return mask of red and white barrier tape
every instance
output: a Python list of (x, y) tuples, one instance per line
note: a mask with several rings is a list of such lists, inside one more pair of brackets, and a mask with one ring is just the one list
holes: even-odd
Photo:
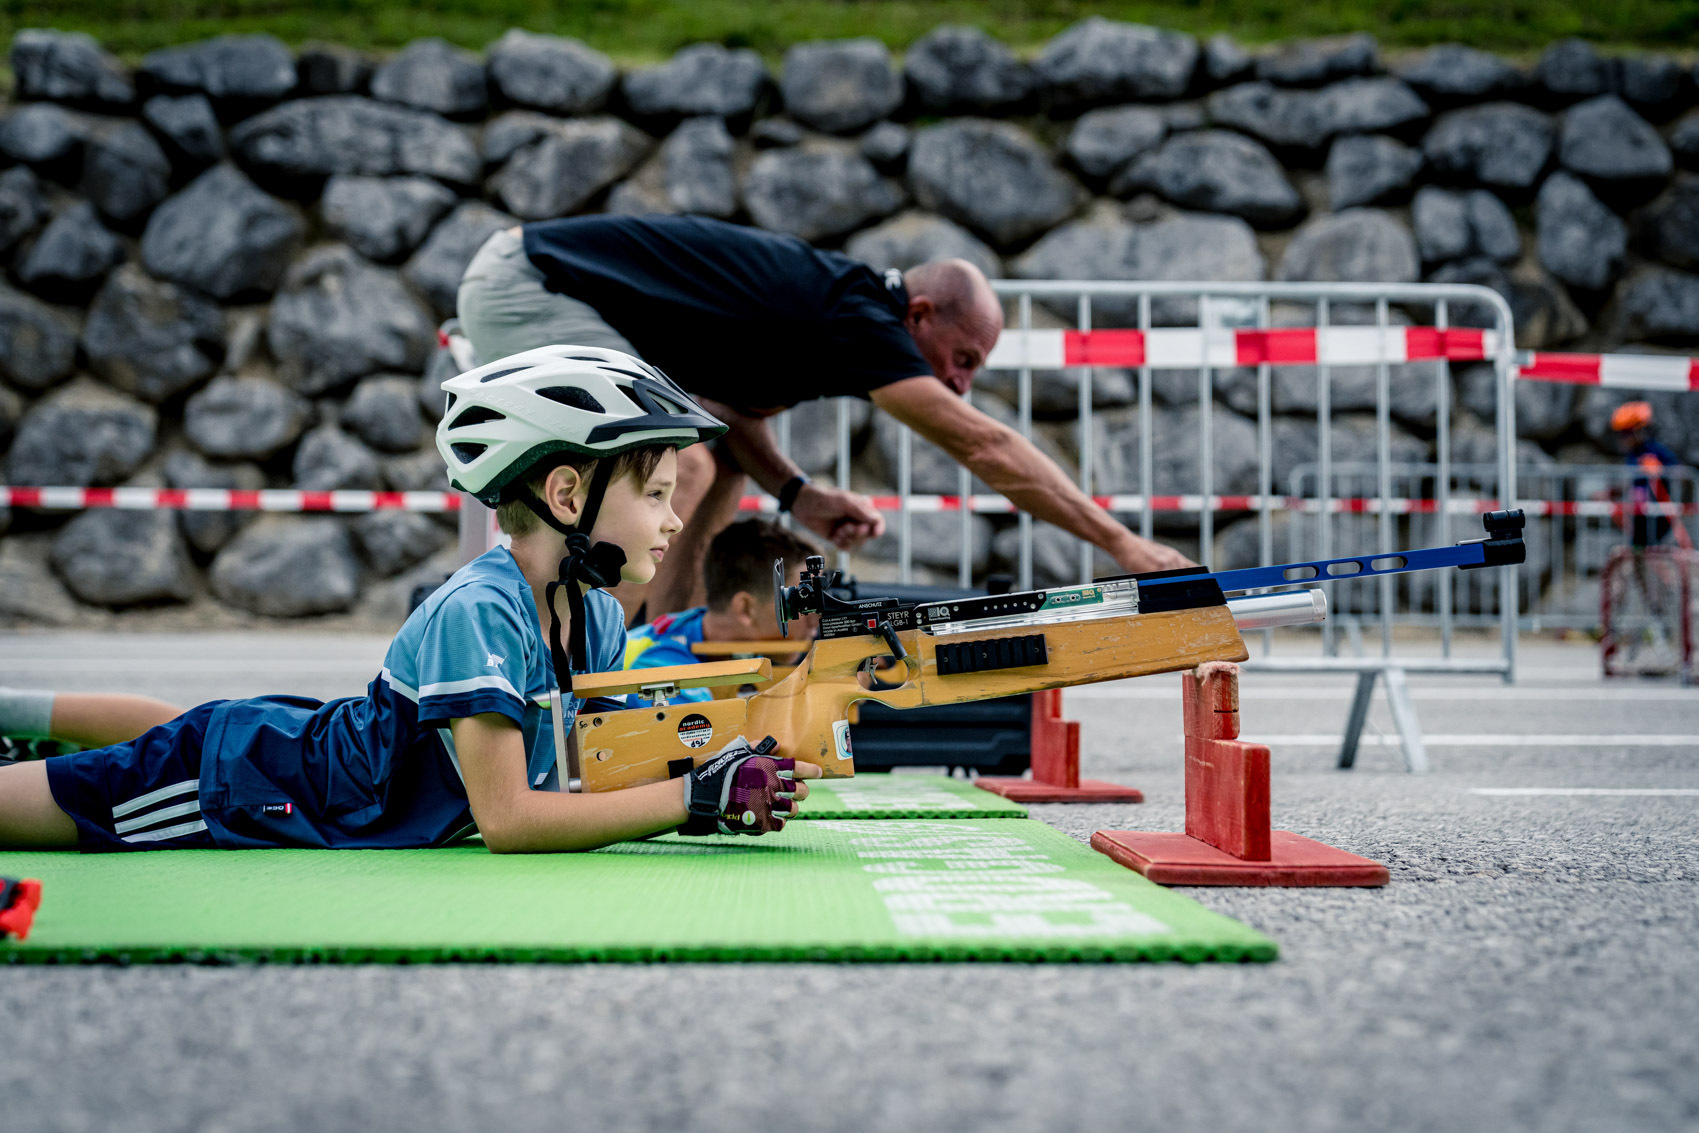
[[(357, 513), (378, 510), (458, 512), (462, 496), (454, 492), (420, 491), (415, 492), (185, 489), (140, 488), (0, 487), (0, 505), (57, 510), (108, 508), (129, 510), (262, 511), (282, 513), (326, 512)], [(1699, 515), (1699, 504), (1626, 503), (1603, 500), (1577, 501), (1522, 500), (1516, 505), (1536, 516), (1612, 517), (1629, 514)], [(986, 514), (1015, 514), (1018, 509), (1001, 495), (983, 494), (965, 498), (952, 495), (911, 495), (908, 509), (914, 514), (970, 511)], [(1207, 507), (1217, 511), (1253, 511), (1261, 509), (1264, 497), (1256, 495), (1216, 495), (1208, 498), (1192, 495), (1153, 495), (1149, 501), (1152, 512), (1199, 513)], [(1326, 512), (1334, 514), (1377, 514), (1383, 509), (1377, 498), (1338, 498), (1325, 501)], [(1319, 514), (1325, 502), (1311, 497), (1269, 496), (1271, 510)], [(1095, 495), (1094, 500), (1107, 510), (1123, 513), (1143, 511), (1146, 501), (1140, 494)], [(1392, 498), (1385, 509), (1394, 514), (1435, 514), (1440, 508), (1435, 499)], [(1480, 514), (1500, 508), (1498, 501), (1453, 497), (1447, 511), (1458, 516)], [(739, 510), (773, 512), (778, 506), (772, 496), (752, 495), (741, 498)], [(883, 512), (901, 511), (901, 498), (892, 494), (869, 497), (874, 507)]]
[(1527, 380), (1658, 391), (1681, 392), (1699, 390), (1699, 359), (1676, 356), (1613, 354), (1573, 354), (1538, 352), (1525, 352), (1519, 356), (1519, 378)]
[(1476, 361), (1492, 358), (1499, 346), (1496, 332), (1469, 328), (1351, 326), (1322, 328), (1223, 329), (1165, 328), (1146, 330), (1005, 330), (985, 362), (985, 369), (1049, 369), (1090, 366), (1177, 368), (1250, 366), (1266, 363), (1275, 365), (1400, 363), (1429, 360)]
[[(1274, 365), (1353, 365), (1440, 360), (1477, 361), (1491, 358), (1499, 348), (1496, 332), (1469, 328), (1397, 327), (1333, 327), (1325, 328), (1222, 329), (1162, 328), (1147, 330), (1005, 330), (985, 363), (986, 370), (1043, 369), (1096, 366), (1180, 368)], [(1520, 379), (1660, 391), (1699, 391), (1699, 358), (1653, 355), (1520, 352), (1517, 359)]]

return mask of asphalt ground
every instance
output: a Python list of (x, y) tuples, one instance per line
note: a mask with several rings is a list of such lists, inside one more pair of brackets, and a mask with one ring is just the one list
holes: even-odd
[[(1282, 959), (1266, 966), (867, 965), (0, 968), (0, 1130), (283, 1131), (654, 1129), (1670, 1130), (1699, 1128), (1699, 794), (1474, 794), (1476, 788), (1699, 789), (1699, 693), (1657, 683), (1602, 683), (1591, 648), (1528, 641), (1516, 687), (1483, 678), (1411, 678), (1434, 771), (1406, 775), (1379, 703), (1357, 769), (1340, 773), (1324, 740), (1342, 726), (1350, 678), (1247, 674), (1243, 734), (1273, 743), (1275, 824), (1388, 863), (1392, 884), (1374, 890), (1186, 889), (1192, 897), (1275, 938)], [(143, 692), (182, 702), (266, 692), (356, 694), (377, 669), (380, 638), (252, 634), (0, 636), (0, 683)], [(1082, 722), (1084, 772), (1145, 789), (1143, 806), (1035, 807), (1034, 815), (1084, 839), (1096, 828), (1174, 830), (1183, 827), (1177, 676), (1069, 692), (1066, 712)]]

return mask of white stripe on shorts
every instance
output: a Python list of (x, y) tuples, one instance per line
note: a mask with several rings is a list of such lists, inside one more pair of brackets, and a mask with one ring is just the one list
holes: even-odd
[(208, 828), (203, 820), (196, 821), (175, 826), (152, 830), (126, 837), (122, 840), (133, 843), (165, 840), (204, 831)]
[(167, 807), (115, 824), (115, 832), (122, 835), (138, 830), (164, 820), (198, 814), (200, 810), (198, 799)]
[(160, 802), (186, 794), (198, 793), (198, 778), (177, 783), (154, 791), (113, 808), (112, 812), (114, 819), (119, 819)]

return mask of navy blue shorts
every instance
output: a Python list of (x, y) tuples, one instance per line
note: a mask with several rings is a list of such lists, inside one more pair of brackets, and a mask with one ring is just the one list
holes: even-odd
[(48, 758), (45, 767), (54, 802), (76, 822), (79, 849), (84, 853), (179, 848), (211, 848), (216, 846), (201, 815), (200, 780), (202, 749), (209, 720), (219, 701), (195, 707), (173, 720), (153, 728), (134, 740), (104, 748)]

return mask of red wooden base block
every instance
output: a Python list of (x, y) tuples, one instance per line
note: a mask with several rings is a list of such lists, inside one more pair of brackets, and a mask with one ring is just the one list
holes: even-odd
[(1271, 830), (1271, 859), (1258, 861), (1240, 859), (1183, 833), (1173, 833), (1099, 830), (1092, 835), (1091, 846), (1118, 862), (1163, 885), (1266, 886), (1339, 886), (1366, 887), (1387, 885), (1390, 876), (1386, 865), (1287, 831)]
[(1145, 800), (1140, 790), (1091, 779), (1079, 779), (1076, 786), (1070, 786), (1033, 779), (1002, 777), (978, 777), (973, 780), (974, 785), (1015, 802), (1026, 803), (1058, 802), (1063, 803), (1139, 803)]

